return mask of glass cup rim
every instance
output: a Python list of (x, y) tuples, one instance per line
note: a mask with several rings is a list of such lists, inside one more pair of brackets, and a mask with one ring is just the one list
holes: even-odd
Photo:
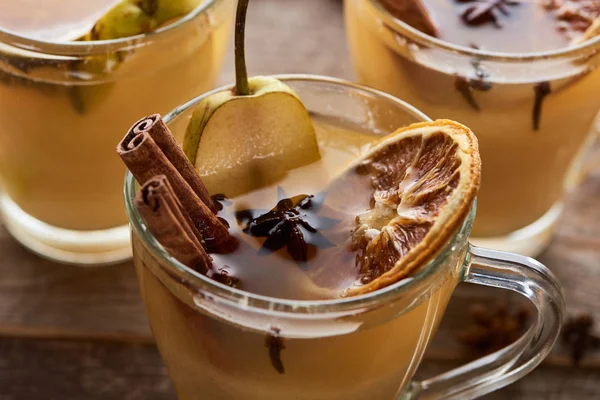
[(32, 38), (4, 28), (0, 28), (0, 43), (18, 48), (22, 50), (39, 53), (63, 56), (88, 55), (101, 54), (129, 50), (145, 44), (153, 38), (176, 30), (189, 23), (207, 12), (217, 4), (226, 0), (207, 0), (184, 16), (169, 24), (161, 27), (151, 32), (117, 39), (88, 41), (84, 42), (72, 41), (54, 41)]
[[(125, 204), (131, 228), (136, 231), (154, 258), (160, 262), (162, 268), (168, 266), (170, 272), (192, 283), (196, 289), (208, 291), (233, 303), (242, 304), (245, 310), (265, 310), (288, 314), (311, 314), (350, 311), (375, 305), (401, 297), (403, 293), (418, 288), (424, 281), (438, 273), (445, 260), (456, 251), (453, 246), (458, 235), (468, 230), (475, 216), (476, 201), (462, 224), (440, 252), (413, 276), (374, 292), (353, 297), (325, 300), (298, 300), (277, 298), (261, 295), (230, 287), (215, 281), (185, 266), (168, 253), (149, 231), (133, 203), (137, 190), (137, 184), (131, 172), (127, 171), (124, 188)], [(303, 81), (330, 84), (350, 89), (358, 89), (393, 102), (426, 122), (431, 119), (411, 105), (384, 92), (365, 86), (349, 82), (342, 79), (306, 74), (273, 75), (283, 81)], [(204, 98), (218, 92), (230, 89), (234, 86), (230, 84), (215, 89), (198, 96), (178, 107), (165, 116), (164, 121), (168, 124), (171, 120), (195, 105)]]
[(553, 50), (534, 52), (499, 52), (472, 48), (456, 44), (430, 36), (409, 25), (393, 15), (381, 4), (379, 0), (367, 0), (381, 13), (386, 24), (390, 29), (400, 33), (416, 43), (423, 46), (432, 47), (462, 55), (472, 57), (477, 57), (484, 60), (495, 62), (529, 62), (539, 60), (551, 60), (578, 56), (582, 53), (593, 53), (600, 50), (600, 34), (593, 38), (582, 43)]

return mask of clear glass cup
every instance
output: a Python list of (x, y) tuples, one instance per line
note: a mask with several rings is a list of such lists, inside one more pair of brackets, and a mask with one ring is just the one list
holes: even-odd
[[(600, 37), (580, 46), (546, 52), (532, 53), (496, 53), (463, 47), (430, 37), (412, 28), (385, 11), (376, 0), (345, 0), (345, 17), (350, 50), (359, 82), (385, 91), (406, 100), (433, 118), (449, 118), (462, 122), (472, 129), (478, 137), (482, 159), (482, 185), (479, 195), (478, 216), (473, 228), (473, 243), (535, 257), (546, 246), (561, 210), (566, 192), (577, 184), (581, 176), (584, 155), (598, 133), (594, 124), (600, 105), (600, 70), (595, 70), (600, 58)], [(463, 90), (466, 80), (475, 81), (482, 75), (489, 84), (470, 91), (474, 105)], [(534, 114), (536, 95), (549, 89), (550, 93), (542, 97), (540, 117), (536, 128)]]
[[(385, 400), (414, 398), (419, 395), (428, 399), (464, 399), (482, 395), (519, 379), (541, 362), (550, 350), (557, 337), (564, 316), (564, 302), (560, 287), (550, 271), (534, 260), (523, 256), (472, 247), (467, 241), (475, 213), (475, 207), (443, 251), (416, 275), (378, 292), (357, 297), (325, 301), (303, 301), (285, 300), (252, 294), (217, 283), (186, 267), (170, 256), (150, 233), (133, 204), (138, 185), (129, 173), (125, 185), (125, 200), (132, 229), (133, 256), (142, 295), (155, 339), (180, 399), (277, 400), (291, 398), (302, 400)], [(535, 306), (539, 314), (533, 325), (518, 341), (502, 350), (459, 369), (423, 382), (413, 382), (412, 378), (428, 345), (433, 337), (456, 285), (462, 281), (513, 290), (528, 298)], [(409, 123), (429, 119), (411, 106), (382, 92), (335, 79), (300, 75), (279, 77), (295, 89), (312, 114), (336, 120), (348, 127), (367, 129), (383, 135)], [(213, 91), (190, 101), (169, 114), (165, 119), (176, 136), (181, 137), (197, 103)], [(265, 341), (272, 327), (277, 327), (284, 347), (280, 354), (285, 373), (280, 373), (272, 366), (269, 352), (273, 345), (266, 346)]]
[(150, 34), (109, 41), (53, 43), (33, 40), (0, 30), (0, 179), (3, 189), (0, 205), (5, 225), (14, 237), (31, 250), (51, 259), (74, 264), (107, 264), (131, 257), (127, 219), (122, 200), (121, 181), (126, 169), (114, 151), (115, 145), (136, 119), (155, 112), (165, 113), (190, 98), (213, 88), (218, 77), (227, 46), (234, 0), (207, 0), (203, 5), (176, 22)]

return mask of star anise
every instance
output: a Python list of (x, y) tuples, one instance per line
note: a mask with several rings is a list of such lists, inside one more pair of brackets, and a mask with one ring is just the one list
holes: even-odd
[(309, 195), (303, 194), (288, 198), (280, 187), (278, 193), (278, 202), (275, 208), (268, 210), (245, 210), (236, 212), (236, 218), (245, 233), (255, 237), (267, 237), (259, 253), (267, 254), (286, 247), (290, 256), (297, 262), (305, 262), (314, 255), (316, 248), (322, 248), (335, 246), (318, 231), (328, 229), (340, 221), (317, 215), (323, 203), (325, 194)]
[(485, 24), (490, 22), (500, 28), (499, 15), (510, 16), (509, 6), (515, 6), (519, 4), (519, 1), (515, 0), (455, 0), (460, 3), (474, 3), (465, 9), (461, 15), (462, 20), (468, 25), (477, 26)]

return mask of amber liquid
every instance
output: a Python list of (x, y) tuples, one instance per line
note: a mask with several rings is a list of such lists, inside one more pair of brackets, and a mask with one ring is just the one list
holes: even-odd
[[(381, 136), (365, 131), (355, 131), (317, 119), (319, 123), (316, 129), (321, 155), (321, 160), (288, 172), (283, 179), (240, 196), (223, 201), (224, 208), (218, 215), (228, 221), (231, 234), (238, 238), (240, 244), (236, 252), (225, 255), (212, 254), (216, 268), (225, 267), (230, 274), (240, 280), (239, 287), (250, 292), (272, 297), (304, 300), (337, 297), (344, 288), (351, 286), (356, 278), (355, 257), (347, 248), (348, 237), (354, 226), (354, 216), (368, 209), (371, 192), (367, 176), (357, 183), (358, 174), (343, 172)], [(246, 224), (235, 214), (252, 209), (255, 218), (276, 206), (279, 200), (303, 195), (312, 197), (312, 208), (301, 212), (309, 216), (305, 219), (320, 233), (322, 240), (315, 238), (311, 240), (311, 233), (305, 230), (303, 234), (308, 245), (308, 260), (296, 262), (285, 247), (274, 252), (263, 247), (265, 237), (255, 237), (242, 230)], [(331, 262), (336, 264), (338, 272), (335, 276), (323, 272)], [(352, 187), (348, 175), (355, 177)]]
[(464, 23), (460, 15), (473, 4), (466, 2), (462, 4), (454, 0), (422, 0), (439, 30), (438, 37), (445, 41), (467, 47), (477, 47), (483, 50), (512, 53), (549, 51), (565, 47), (569, 44), (569, 35), (558, 30), (557, 21), (553, 13), (549, 11), (537, 1), (526, 2), (516, 5), (508, 5), (504, 8), (510, 15), (505, 15), (500, 12), (496, 13), (499, 26), (490, 22), (479, 25), (473, 26)]
[[(403, 46), (402, 41), (380, 22), (380, 14), (369, 0), (346, 0), (345, 7), (348, 37), (359, 82), (388, 92), (410, 103), (432, 118), (451, 118), (469, 126), (477, 134), (482, 160), (482, 184), (478, 196), (478, 209), (473, 234), (478, 237), (503, 236), (534, 223), (562, 200), (565, 190), (577, 178), (581, 156), (586, 145), (590, 143), (594, 120), (600, 107), (600, 98), (596, 95), (600, 82), (600, 72), (594, 69), (593, 60), (585, 61), (564, 61), (559, 72), (553, 65), (553, 76), (544, 76), (546, 69), (543, 60), (505, 66), (484, 61), (480, 64), (486, 69), (491, 90), (472, 92), (480, 110), (475, 109), (456, 88), (456, 75), (475, 76), (473, 60), (467, 57), (445, 54), (437, 50), (413, 48), (415, 54), (410, 54), (411, 45)], [(526, 3), (510, 7), (511, 18), (501, 20), (505, 27), (500, 29), (490, 25), (473, 28), (466, 27), (460, 22), (458, 2), (439, 0), (426, 1), (441, 30), (442, 38), (467, 47), (474, 44), (486, 50), (517, 52), (524, 51), (538, 51), (561, 48), (567, 44), (565, 37), (557, 33), (555, 25), (537, 3)], [(544, 98), (537, 131), (533, 127), (533, 112), (536, 86), (545, 81), (549, 83), (552, 92)], [(530, 74), (525, 79), (520, 76), (532, 71), (540, 71), (534, 78)]]
[(98, 230), (122, 225), (127, 222), (122, 199), (122, 184), (125, 168), (115, 152), (115, 146), (136, 119), (154, 113), (165, 114), (180, 104), (212, 88), (218, 76), (228, 40), (232, 1), (219, 1), (209, 12), (171, 35), (163, 34), (155, 36), (148, 45), (119, 55), (107, 54), (70, 60), (33, 53), (24, 53), (7, 46), (0, 47), (4, 59), (0, 63), (0, 177), (5, 193), (28, 214), (52, 226), (76, 230)]
[(88, 31), (95, 22), (114, 5), (120, 2), (120, 0), (89, 0), (74, 2), (63, 0), (3, 0), (0, 4), (0, 27), (27, 37), (49, 41), (69, 41), (76, 40)]
[[(458, 278), (464, 257), (465, 237), (457, 239), (457, 250), (444, 261), (440, 275), (432, 286), (400, 297), (382, 307), (378, 306), (344, 316), (336, 315), (295, 319), (269, 313), (255, 313), (239, 304), (232, 306), (203, 295), (169, 276), (155, 257), (149, 252), (140, 237), (133, 233), (134, 260), (143, 297), (154, 335), (180, 399), (185, 400), (279, 400), (292, 398), (302, 400), (393, 400), (405, 389), (418, 366), (427, 345), (433, 337)], [(317, 135), (322, 157), (320, 162), (292, 171), (279, 183), (233, 199), (231, 207), (248, 207), (270, 208), (277, 199), (277, 186), (281, 187), (290, 195), (319, 192), (336, 178), (349, 161), (365, 151), (378, 136), (316, 119)], [(292, 299), (319, 299), (337, 296), (336, 292), (323, 292), (317, 284), (325, 282), (311, 275), (311, 266), (323, 265), (318, 255), (306, 267), (299, 266), (280, 252), (263, 256), (257, 256), (258, 243), (236, 230), (235, 221), (231, 221), (233, 232), (246, 242), (246, 250), (224, 258), (215, 256), (215, 260), (231, 266), (231, 272), (241, 280), (243, 290), (263, 295)], [(338, 256), (345, 248), (337, 236), (329, 236), (339, 249), (323, 250), (323, 256), (331, 252), (337, 256), (321, 270), (321, 274), (355, 269), (353, 258), (343, 259)], [(272, 326), (279, 327), (284, 347), (279, 353), (284, 372), (274, 367), (271, 354), (265, 344), (266, 334)], [(352, 222), (355, 209), (335, 209), (336, 215)], [(371, 192), (358, 190), (354, 196), (368, 198)], [(329, 203), (332, 215), (335, 204)]]

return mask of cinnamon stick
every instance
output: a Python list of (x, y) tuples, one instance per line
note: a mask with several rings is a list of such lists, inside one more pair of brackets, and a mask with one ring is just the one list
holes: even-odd
[(129, 132), (137, 135), (148, 132), (152, 138), (168, 159), (175, 167), (192, 189), (209, 208), (216, 214), (217, 208), (206, 187), (190, 162), (159, 114), (154, 114), (141, 119), (133, 125)]
[(425, 5), (423, 4), (422, 0), (379, 0), (383, 7), (395, 17), (416, 29), (426, 34), (435, 37), (439, 37), (438, 29)]
[(165, 175), (159, 175), (148, 180), (142, 187), (134, 200), (134, 204), (145, 221), (148, 228), (153, 235), (172, 256), (185, 265), (205, 274), (209, 271), (212, 263), (211, 259), (204, 249), (201, 235), (193, 225), (177, 198), (173, 189)]
[[(180, 164), (174, 165), (154, 140), (148, 130), (149, 126), (145, 119), (133, 126), (117, 147), (118, 154), (140, 184), (144, 184), (155, 176), (160, 175), (165, 175), (169, 181), (176, 195), (193, 224), (201, 233), (208, 251), (220, 253), (230, 251), (235, 244), (235, 240), (229, 234), (227, 228), (184, 178), (177, 167), (184, 169)], [(171, 134), (165, 125), (165, 134)]]

